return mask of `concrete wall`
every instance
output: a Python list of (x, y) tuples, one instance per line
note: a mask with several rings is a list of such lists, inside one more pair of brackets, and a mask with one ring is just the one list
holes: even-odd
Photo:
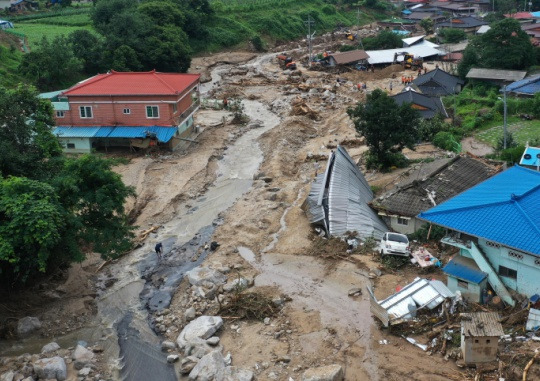
[(394, 231), (403, 234), (409, 234), (413, 233), (421, 227), (421, 226), (426, 223), (415, 218), (412, 218), (409, 220), (407, 225), (398, 224), (398, 217), (394, 217), (386, 216), (383, 221)]
[[(59, 137), (59, 140), (63, 147), (64, 152), (69, 153), (91, 153), (91, 142), (90, 138), (65, 138)], [(68, 143), (70, 145), (72, 144), (76, 147), (72, 148), (68, 148)]]
[[(192, 96), (198, 96), (198, 87), (196, 86), (178, 96), (72, 96), (68, 98), (70, 110), (64, 112), (64, 117), (60, 118), (56, 117), (56, 125), (63, 126), (149, 126), (155, 125), (162, 126), (176, 126), (183, 122), (183, 113), (191, 107), (193, 102)], [(147, 118), (146, 106), (157, 106), (159, 111), (159, 118)], [(80, 106), (92, 106), (92, 118), (80, 118)], [(129, 109), (129, 114), (124, 114), (124, 109)]]
[[(485, 254), (488, 260), (501, 279), (505, 286), (529, 297), (535, 294), (540, 294), (540, 283), (538, 280), (540, 277), (540, 256), (535, 256), (514, 250), (501, 246), (494, 242), (490, 242), (483, 239), (478, 239), (478, 245)], [(517, 271), (517, 277), (515, 278), (500, 273), (500, 265), (509, 269)], [(462, 249), (462, 256), (472, 257), (466, 251)]]
[(461, 337), (461, 347), (465, 363), (469, 364), (489, 362), (497, 360), (498, 341), (499, 337), (465, 337), (464, 333), (462, 328)]
[(478, 303), (482, 303), (482, 290), (486, 288), (487, 282), (487, 278), (479, 284), (476, 284), (471, 282), (467, 282), (467, 288), (460, 287), (457, 282), (462, 280), (449, 275), (447, 277), (447, 285), (449, 289), (453, 292), (460, 291), (463, 297), (467, 300)]

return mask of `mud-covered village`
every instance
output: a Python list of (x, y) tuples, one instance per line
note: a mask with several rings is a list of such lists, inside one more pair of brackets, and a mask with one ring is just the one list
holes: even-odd
[(360, 381), (487, 381), (540, 381), (540, 1), (486, 0), (0, 0), (0, 381)]

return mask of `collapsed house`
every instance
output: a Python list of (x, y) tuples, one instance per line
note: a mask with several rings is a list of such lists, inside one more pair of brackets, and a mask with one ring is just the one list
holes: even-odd
[(309, 194), (304, 204), (304, 208), (311, 224), (322, 229), (330, 236), (345, 236), (347, 232), (356, 232), (361, 240), (372, 236), (379, 241), (384, 232), (388, 230), (386, 226), (368, 204), (373, 198), (373, 192), (356, 164), (343, 147), (338, 146), (335, 152), (330, 155), (325, 172), (317, 176), (313, 183)]
[(442, 304), (448, 298), (454, 298), (455, 296), (440, 280), (429, 280), (420, 278), (416, 278), (413, 282), (405, 286), (401, 290), (381, 301), (377, 301), (372, 290), (368, 288), (370, 299), (370, 312), (379, 319), (385, 327), (392, 325), (403, 323), (405, 321), (415, 318), (418, 310), (425, 308), (432, 310)]

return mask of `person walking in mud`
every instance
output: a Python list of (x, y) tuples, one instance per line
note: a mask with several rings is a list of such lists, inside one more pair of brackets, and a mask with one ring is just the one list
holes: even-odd
[(163, 247), (161, 242), (158, 242), (155, 247), (155, 251), (157, 255), (158, 259), (158, 261), (161, 261), (162, 247)]

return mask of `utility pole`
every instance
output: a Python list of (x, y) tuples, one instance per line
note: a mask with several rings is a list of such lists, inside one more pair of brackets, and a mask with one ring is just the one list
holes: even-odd
[(360, 14), (361, 12), (359, 8), (357, 8), (357, 36), (359, 43), (360, 46), (363, 51), (364, 49), (364, 45), (363, 47), (362, 39), (359, 34), (360, 20)]
[(504, 136), (503, 139), (503, 149), (506, 149), (507, 147), (507, 111), (506, 92), (506, 84), (503, 89), (503, 99), (504, 109), (503, 107), (504, 113), (503, 132)]
[(315, 23), (314, 19), (313, 21), (310, 15), (308, 15), (308, 17), (307, 21), (304, 21), (304, 23), (308, 28), (308, 34), (307, 36), (308, 42), (309, 60), (308, 67), (311, 68), (312, 62), (312, 39), (315, 33), (315, 30), (312, 35), (311, 30), (311, 28)]

